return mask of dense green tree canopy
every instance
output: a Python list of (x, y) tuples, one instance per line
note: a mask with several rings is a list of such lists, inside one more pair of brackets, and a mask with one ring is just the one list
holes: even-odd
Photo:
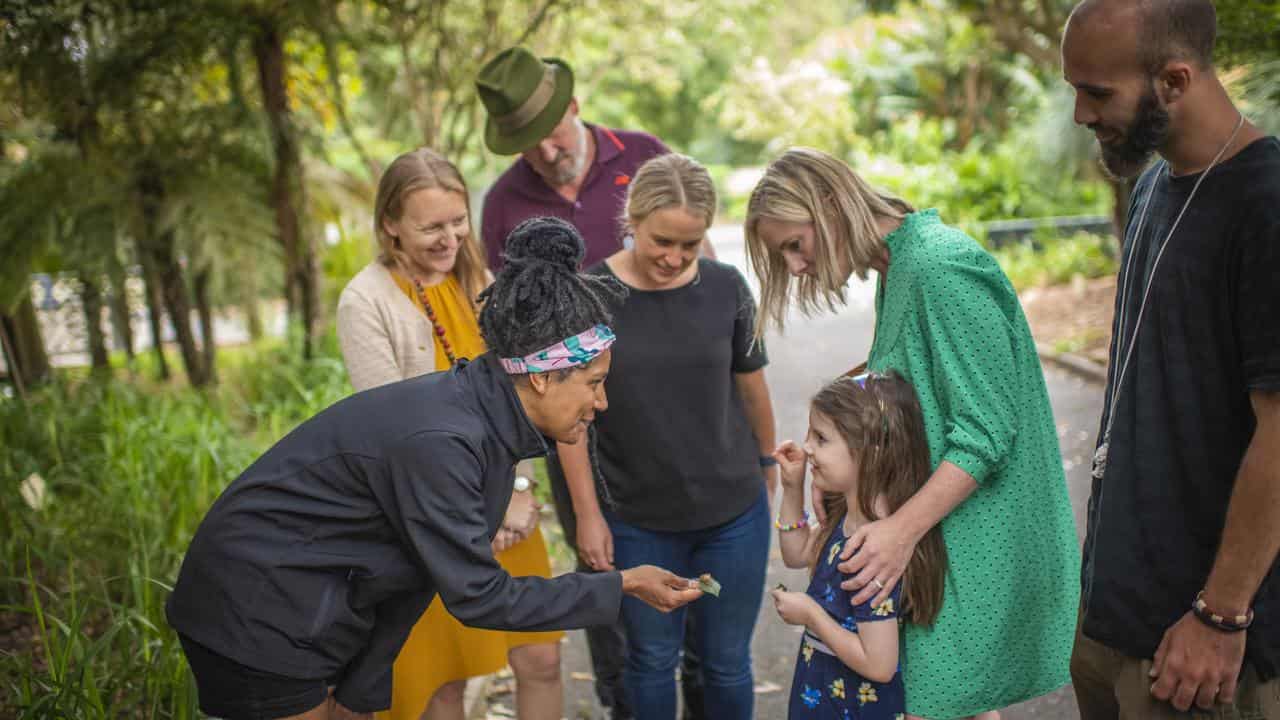
[[(259, 298), (285, 296), (309, 339), (323, 326), (338, 286), (369, 255), (368, 216), (375, 180), (388, 159), (414, 145), (432, 145), (457, 161), (477, 192), (511, 160), (487, 153), (479, 139), (484, 115), (474, 93), (473, 76), (488, 58), (513, 42), (571, 61), (584, 114), (590, 121), (648, 130), (727, 177), (731, 168), (758, 166), (795, 143), (821, 147), (854, 161), (878, 182), (944, 209), (963, 222), (1106, 210), (1107, 199), (1091, 159), (1091, 142), (1069, 122), (1070, 99), (1060, 79), (1059, 37), (1071, 0), (846, 0), (795, 11), (781, 0), (711, 0), (697, 4), (655, 0), (480, 0), (466, 3), (417, 0), (198, 0), (188, 3), (116, 0), (51, 0), (40, 3), (0, 2), (0, 92), (15, 100), (0, 108), (0, 251), (10, 260), (0, 272), (0, 303), (9, 308), (23, 297), (30, 271), (69, 270), (89, 279), (140, 263), (156, 287), (156, 303), (179, 315), (188, 304), (252, 307)], [(1279, 94), (1280, 14), (1276, 0), (1219, 1), (1221, 66), (1251, 116), (1270, 123)], [(731, 214), (740, 202), (736, 189), (725, 194)]]

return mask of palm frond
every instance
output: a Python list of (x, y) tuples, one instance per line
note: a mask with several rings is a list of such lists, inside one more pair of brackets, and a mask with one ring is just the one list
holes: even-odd
[(107, 163), (85, 161), (78, 148), (68, 143), (54, 142), (32, 148), (26, 160), (11, 173), (0, 187), (0, 253), (6, 260), (0, 274), (0, 302), (8, 304), (21, 295), (36, 261), (43, 257), (59, 257), (63, 263), (79, 267), (97, 267), (106, 260), (106, 253), (115, 253), (114, 208), (124, 201), (117, 171)]

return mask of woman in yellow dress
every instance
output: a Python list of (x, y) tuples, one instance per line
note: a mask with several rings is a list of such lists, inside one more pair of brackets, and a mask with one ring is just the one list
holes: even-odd
[[(464, 180), (454, 165), (430, 149), (423, 148), (399, 156), (382, 175), (377, 192), (374, 228), (381, 254), (348, 283), (339, 300), (337, 329), (346, 368), (357, 391), (436, 371), (448, 370), (457, 359), (474, 358), (486, 350), (477, 323), (476, 295), (493, 280), (485, 268), (483, 251), (471, 232), (469, 198)], [(560, 720), (563, 705), (559, 656), (560, 632), (523, 633), (470, 629), (453, 618), (437, 598), (413, 629), (394, 665), (392, 710), (379, 716), (385, 720), (463, 720), (463, 699), (467, 678), (493, 673), (510, 663), (516, 678), (517, 716), (523, 720)], [(527, 484), (518, 477), (511, 504), (493, 545), (497, 560), (512, 576), (551, 575), (545, 543), (537, 524), (537, 505)]]

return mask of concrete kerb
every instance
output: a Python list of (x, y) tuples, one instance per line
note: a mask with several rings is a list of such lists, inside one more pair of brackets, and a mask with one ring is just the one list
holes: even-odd
[(1036, 346), (1037, 352), (1042, 360), (1052, 362), (1062, 368), (1086, 379), (1101, 384), (1105, 384), (1107, 380), (1107, 370), (1104, 365), (1075, 354), (1055, 351), (1045, 344), (1037, 342)]

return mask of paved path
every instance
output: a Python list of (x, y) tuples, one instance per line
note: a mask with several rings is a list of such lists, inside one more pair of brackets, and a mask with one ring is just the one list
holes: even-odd
[[(780, 438), (801, 438), (807, 425), (807, 400), (823, 381), (864, 360), (870, 346), (873, 324), (873, 282), (855, 283), (850, 286), (848, 306), (836, 315), (808, 319), (796, 316), (788, 325), (785, 342), (775, 339), (767, 346), (771, 361), (766, 373), (775, 406)], [(1083, 538), (1085, 507), (1089, 491), (1087, 463), (1101, 410), (1101, 388), (1051, 366), (1045, 371), (1058, 428), (1077, 525)], [(780, 621), (770, 603), (765, 601), (753, 639), (753, 657), (758, 694), (756, 717), (769, 720), (784, 719), (799, 637), (798, 631)], [(572, 720), (585, 720), (605, 717), (595, 700), (589, 676), (590, 665), (582, 632), (571, 632), (564, 647), (565, 715)], [(1043, 719), (1060, 720), (1077, 717), (1075, 703), (1068, 687), (1057, 692), (1003, 712), (1005, 720)], [(750, 280), (736, 226), (716, 227), (713, 238), (721, 259), (739, 266)], [(789, 587), (804, 587), (806, 571), (785, 569), (775, 547), (772, 551), (766, 588), (784, 581)], [(501, 701), (510, 708), (509, 698)]]

